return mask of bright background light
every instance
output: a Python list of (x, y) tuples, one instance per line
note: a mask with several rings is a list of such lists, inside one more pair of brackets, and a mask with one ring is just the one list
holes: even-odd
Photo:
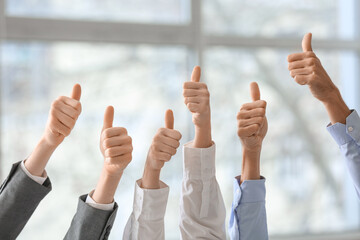
[[(183, 135), (182, 144), (193, 139), (193, 124), (182, 98), (182, 83), (189, 80), (192, 68), (196, 63), (203, 67), (202, 81), (208, 84), (211, 96), (213, 138), (217, 145), (217, 175), (227, 208), (227, 222), (230, 214), (233, 177), (241, 173), (241, 146), (236, 133), (236, 114), (242, 104), (250, 100), (248, 86), (251, 81), (258, 81), (263, 97), (268, 103), (269, 130), (264, 143), (261, 160), (261, 174), (266, 177), (268, 226), (271, 239), (325, 233), (359, 232), (359, 203), (338, 148), (325, 129), (329, 121), (323, 106), (312, 97), (307, 87), (298, 86), (289, 75), (286, 58), (288, 54), (301, 51), (301, 38), (307, 32), (313, 32), (314, 49), (351, 108), (359, 107), (359, 46), (358, 30), (360, 22), (356, 17), (360, 7), (356, 0), (309, 0), (305, 1), (285, 0), (205, 0), (106, 1), (24, 0), (0, 0), (1, 80), (1, 137), (0, 180), (4, 181), (13, 162), (22, 160), (30, 154), (43, 131), (51, 103), (57, 96), (70, 94), (72, 84), (79, 82), (82, 86), (83, 94), (81, 99), (83, 110), (74, 130), (55, 153), (46, 169), (53, 183), (53, 190), (43, 201), (18, 239), (63, 239), (76, 209), (78, 196), (89, 192), (95, 187), (103, 161), (98, 147), (103, 115), (106, 105), (115, 106), (115, 125), (126, 127), (133, 139), (134, 149), (133, 160), (126, 170), (116, 194), (119, 209), (110, 239), (121, 239), (124, 226), (131, 212), (135, 180), (141, 177), (148, 148), (157, 129), (162, 126), (166, 108), (173, 108), (175, 115), (175, 126)], [(178, 219), (182, 172), (182, 156), (180, 151), (163, 169), (161, 179), (171, 187), (165, 220), (166, 239), (179, 239)]]

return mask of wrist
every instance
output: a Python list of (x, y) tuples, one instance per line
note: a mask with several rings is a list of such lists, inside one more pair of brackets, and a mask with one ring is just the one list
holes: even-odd
[(41, 138), (40, 140), (33, 151), (24, 163), (25, 167), (30, 173), (31, 174), (35, 176), (39, 176), (39, 177), (43, 175), (45, 168), (51, 156), (55, 150), (56, 148), (55, 146), (49, 145), (45, 138)]
[(145, 165), (144, 171), (141, 183), (141, 188), (150, 189), (159, 189), (160, 187), (160, 175), (161, 169), (156, 169), (150, 166), (152, 165), (147, 161)]
[(104, 166), (101, 173), (101, 177), (107, 182), (113, 182), (118, 181), (120, 180), (123, 173), (123, 169), (122, 171), (112, 172), (108, 171), (105, 167), (106, 166)]
[(55, 150), (60, 144), (61, 143), (52, 143), (48, 138), (45, 133), (41, 138), (39, 144), (40, 144), (47, 148)]
[(200, 131), (210, 131), (211, 129), (211, 124), (210, 120), (208, 121), (194, 124), (195, 126), (195, 130)]
[(243, 146), (242, 150), (243, 154), (243, 158), (245, 154), (247, 156), (252, 156), (254, 157), (260, 155), (262, 147), (261, 143), (259, 146), (253, 147), (249, 147)]
[(109, 204), (113, 202), (114, 200), (114, 196), (118, 185), (121, 178), (122, 174), (116, 174), (118, 175), (110, 174), (103, 168), (102, 172), (95, 190), (93, 194), (92, 198), (96, 203), (105, 204)]
[(323, 104), (326, 105), (342, 102), (340, 101), (343, 101), (339, 90), (337, 87), (335, 87), (330, 91), (328, 92), (327, 97), (323, 100), (322, 101)]
[(323, 103), (325, 107), (329, 117), (332, 124), (334, 124), (337, 122), (345, 124), (346, 122), (346, 118), (350, 115), (351, 111), (350, 110), (347, 106), (340, 93), (339, 90), (335, 89), (337, 90), (330, 94), (329, 93), (329, 98), (326, 99)]
[(260, 160), (261, 146), (260, 149), (243, 149), (243, 155), (242, 170), (240, 182), (242, 183), (245, 180), (256, 180), (260, 179)]
[(211, 127), (210, 123), (206, 126), (201, 126), (203, 127), (195, 126), (195, 135), (193, 143), (193, 147), (196, 148), (207, 148), (211, 146), (212, 146), (212, 142)]
[(60, 145), (58, 144), (53, 144), (47, 140), (46, 136), (44, 136), (46, 135), (42, 136), (38, 144), (38, 145), (43, 147), (44, 148), (51, 150), (55, 151), (54, 150)]

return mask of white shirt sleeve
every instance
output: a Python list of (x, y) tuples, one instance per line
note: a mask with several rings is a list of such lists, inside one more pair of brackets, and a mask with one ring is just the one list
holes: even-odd
[(47, 178), (47, 174), (45, 170), (44, 171), (42, 175), (43, 176), (36, 176), (31, 174), (26, 168), (24, 164), (25, 160), (21, 162), (20, 166), (23, 171), (24, 171), (27, 176), (36, 182), (41, 185), (45, 182)]
[(100, 204), (95, 202), (92, 198), (92, 197), (94, 190), (90, 192), (87, 196), (85, 203), (89, 205), (94, 208), (106, 211), (112, 211), (114, 209), (114, 205), (115, 203), (113, 202), (109, 204)]
[(182, 187), (182, 194), (180, 204), (180, 228), (182, 239), (186, 240), (191, 239), (226, 239), (225, 222), (226, 212), (222, 195), (215, 176), (215, 142), (210, 148), (192, 148), (192, 142), (191, 142), (184, 145), (183, 151), (184, 161), (183, 160), (184, 168)]
[(152, 239), (161, 240), (165, 239), (164, 226), (164, 218), (166, 210), (167, 200), (168, 202), (169, 187), (164, 183), (160, 181), (160, 189), (147, 189), (141, 188), (141, 179), (136, 181), (135, 188), (133, 207), (133, 211), (128, 221), (124, 230), (123, 239), (126, 240), (133, 240)]

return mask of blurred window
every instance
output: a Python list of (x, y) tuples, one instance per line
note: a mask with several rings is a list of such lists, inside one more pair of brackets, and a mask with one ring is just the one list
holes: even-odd
[[(357, 0), (309, 0), (305, 1), (281, 0), (276, 1), (254, 0), (194, 0), (76, 1), (0, 0), (1, 80), (1, 101), (0, 181), (4, 180), (13, 162), (22, 160), (30, 154), (43, 131), (51, 103), (57, 96), (70, 94), (72, 85), (77, 82), (83, 87), (82, 101), (83, 111), (72, 133), (55, 153), (47, 167), (54, 186), (52, 193), (46, 197), (18, 239), (34, 239), (34, 232), (42, 232), (36, 240), (48, 239), (65, 235), (76, 209), (78, 195), (90, 192), (95, 187), (103, 161), (98, 147), (103, 115), (106, 105), (115, 106), (115, 125), (126, 127), (133, 139), (134, 147), (133, 160), (124, 173), (116, 195), (120, 207), (110, 239), (120, 239), (132, 206), (135, 181), (141, 177), (149, 145), (158, 127), (162, 127), (165, 110), (172, 107), (175, 114), (175, 127), (183, 134), (182, 145), (192, 139), (194, 133), (190, 114), (182, 102), (182, 82), (189, 80), (193, 65), (200, 64), (203, 68), (202, 80), (208, 84), (211, 95), (213, 138), (217, 145), (217, 174), (229, 217), (232, 198), (232, 181), (241, 171), (242, 150), (236, 132), (236, 114), (242, 104), (250, 100), (248, 86), (251, 81), (259, 82), (262, 98), (268, 102), (269, 131), (263, 146), (261, 161), (261, 174), (267, 178), (267, 218), (271, 239), (290, 239), (321, 236), (322, 233), (339, 234), (339, 240), (347, 232), (359, 232), (360, 220), (358, 200), (350, 178), (337, 146), (325, 129), (329, 121), (323, 106), (311, 96), (307, 87), (298, 86), (289, 75), (286, 58), (289, 53), (301, 51), (301, 39), (305, 32), (313, 32), (315, 50), (329, 74), (340, 89), (350, 108), (359, 108), (359, 23), (356, 14), (360, 9)], [(178, 220), (182, 173), (182, 155), (180, 151), (163, 169), (161, 179), (171, 187), (165, 222), (166, 239), (179, 239)], [(77, 28), (68, 30), (68, 21)], [(61, 216), (56, 209), (63, 209)]]

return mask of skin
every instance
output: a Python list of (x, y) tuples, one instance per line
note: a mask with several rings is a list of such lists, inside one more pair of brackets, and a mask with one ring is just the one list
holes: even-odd
[(240, 182), (241, 183), (245, 180), (256, 180), (260, 179), (260, 156), (262, 145), (263, 140), (266, 135), (268, 129), (268, 125), (266, 115), (266, 107), (267, 103), (263, 100), (260, 100), (260, 91), (257, 83), (253, 82), (250, 85), (250, 90), (252, 102), (243, 104), (240, 110), (237, 115), (237, 119), (238, 129), (237, 133), (239, 137), (242, 144), (243, 156), (242, 166), (242, 170)]
[(146, 161), (143, 175), (141, 183), (141, 187), (145, 189), (160, 189), (160, 174), (161, 170), (165, 163), (169, 161), (176, 153), (177, 149), (180, 145), (180, 140), (182, 136), (179, 131), (173, 129), (174, 127), (174, 118), (172, 110), (167, 110), (165, 114), (165, 128), (160, 128), (154, 137), (148, 153)]
[(201, 69), (199, 66), (195, 66), (192, 73), (191, 80), (183, 84), (183, 90), (184, 102), (187, 107), (192, 114), (192, 120), (195, 127), (195, 135), (193, 143), (193, 148), (207, 148), (212, 146), (211, 127), (210, 95), (207, 86), (205, 83), (200, 82), (201, 73)]
[(313, 51), (311, 45), (312, 33), (307, 33), (302, 40), (302, 46), (303, 52), (299, 53), (290, 54), (287, 59), (289, 63), (288, 67), (290, 74), (299, 85), (308, 85), (313, 96), (323, 103), (332, 124), (339, 122), (345, 124), (346, 122), (346, 117), (351, 113), (344, 101), (339, 91), (323, 67), (320, 61)]
[(114, 107), (110, 106), (106, 110), (104, 116), (104, 121), (100, 139), (100, 149), (104, 158), (104, 162), (100, 177), (95, 190), (92, 196), (93, 200), (97, 203), (104, 204), (108, 204), (113, 202), (115, 193), (123, 172), (132, 159), (132, 153), (133, 149), (131, 137), (127, 135), (127, 129), (120, 127), (113, 127), (114, 111)]
[(71, 97), (61, 96), (53, 102), (50, 110), (48, 119), (46, 127), (44, 132), (39, 142), (29, 157), (25, 162), (25, 167), (32, 175), (37, 176), (44, 176), (44, 171), (47, 164), (51, 156), (56, 149), (71, 132), (74, 127), (77, 120), (81, 112), (81, 105), (80, 101), (81, 93), (81, 88), (79, 84), (75, 84), (72, 91)]

